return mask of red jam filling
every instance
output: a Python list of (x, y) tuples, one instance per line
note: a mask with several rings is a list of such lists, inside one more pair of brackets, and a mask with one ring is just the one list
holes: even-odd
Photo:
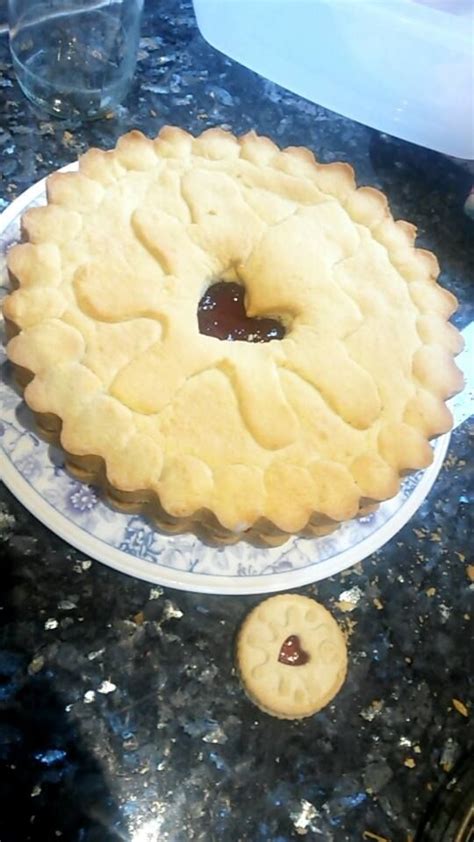
[(198, 321), (200, 333), (208, 336), (212, 336), (222, 340), (244, 341), (251, 342), (268, 342), (275, 339), (281, 340), (285, 334), (285, 329), (279, 321), (269, 318), (251, 318), (246, 315), (244, 300), (245, 288), (237, 283), (220, 281), (209, 287), (199, 302), (198, 311)]
[(309, 654), (302, 649), (298, 635), (290, 635), (282, 644), (278, 658), (278, 662), (292, 666), (301, 666), (305, 664), (309, 661)]

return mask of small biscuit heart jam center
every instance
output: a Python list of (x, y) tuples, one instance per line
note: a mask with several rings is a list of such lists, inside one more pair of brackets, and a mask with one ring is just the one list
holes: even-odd
[(298, 635), (290, 635), (282, 644), (278, 658), (278, 662), (292, 666), (300, 666), (306, 664), (309, 660), (309, 655), (301, 647), (300, 641)]
[(244, 341), (251, 342), (268, 342), (275, 339), (281, 340), (285, 334), (285, 329), (279, 321), (269, 318), (252, 318), (247, 316), (244, 301), (245, 288), (234, 282), (219, 281), (208, 288), (198, 304), (198, 323), (200, 333), (208, 336), (212, 336), (222, 340)]

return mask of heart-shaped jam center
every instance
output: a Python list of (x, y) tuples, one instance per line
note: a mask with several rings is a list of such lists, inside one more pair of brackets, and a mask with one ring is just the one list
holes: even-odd
[(252, 318), (247, 315), (244, 302), (245, 288), (236, 282), (219, 281), (208, 288), (198, 304), (198, 323), (200, 333), (208, 336), (212, 336), (222, 340), (244, 341), (251, 342), (268, 342), (275, 339), (281, 340), (285, 334), (285, 329), (279, 321), (269, 318)]
[(290, 635), (282, 644), (278, 658), (278, 662), (292, 666), (301, 666), (305, 664), (309, 661), (309, 654), (303, 650), (301, 646), (299, 637), (296, 635)]

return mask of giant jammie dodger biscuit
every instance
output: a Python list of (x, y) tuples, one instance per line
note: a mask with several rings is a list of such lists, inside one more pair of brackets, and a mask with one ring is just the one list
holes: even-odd
[[(57, 428), (70, 467), (107, 487), (109, 495), (122, 505), (145, 506), (170, 530), (201, 529), (223, 542), (254, 535), (274, 545), (292, 534), (319, 535), (362, 512), (368, 501), (380, 501), (396, 495), (402, 473), (428, 466), (433, 458), (429, 439), (452, 427), (445, 399), (462, 388), (462, 378), (452, 359), (462, 346), (461, 336), (448, 322), (457, 300), (437, 284), (438, 264), (434, 255), (414, 247), (415, 227), (391, 217), (384, 194), (365, 186), (356, 190), (353, 171), (346, 163), (318, 164), (309, 149), (279, 149), (270, 139), (250, 133), (240, 138), (216, 128), (197, 136), (168, 126), (152, 141), (136, 131), (123, 136), (111, 152), (91, 149), (79, 159), (79, 172), (56, 173), (47, 180), (48, 205), (26, 211), (21, 222), (26, 241), (10, 249), (7, 264), (19, 287), (5, 299), (4, 314), (17, 333), (8, 343), (8, 356), (29, 379), (24, 398), (43, 424)], [(243, 288), (247, 317), (280, 326), (262, 338), (254, 328), (230, 341), (215, 332), (203, 309), (209, 287), (221, 282)]]

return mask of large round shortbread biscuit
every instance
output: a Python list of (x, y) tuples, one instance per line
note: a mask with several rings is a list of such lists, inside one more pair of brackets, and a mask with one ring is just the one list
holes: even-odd
[[(28, 210), (21, 221), (26, 241), (10, 249), (7, 264), (19, 287), (5, 299), (4, 314), (18, 332), (7, 345), (9, 358), (32, 378), (24, 393), (28, 405), (49, 424), (55, 417), (70, 465), (107, 486), (110, 496), (124, 504), (154, 506), (158, 521), (173, 530), (202, 527), (223, 542), (254, 534), (276, 544), (292, 533), (320, 535), (362, 512), (366, 504), (396, 495), (402, 473), (428, 466), (433, 458), (428, 439), (450, 428), (452, 420), (444, 400), (462, 387), (462, 378), (452, 359), (462, 346), (460, 335), (447, 321), (457, 304), (453, 296), (437, 284), (438, 265), (434, 255), (414, 247), (415, 227), (392, 218), (384, 194), (367, 187), (356, 189), (352, 168), (344, 163), (318, 164), (308, 149), (280, 149), (268, 139), (251, 133), (241, 138), (215, 128), (195, 138), (180, 129), (165, 127), (154, 141), (135, 131), (123, 136), (110, 153), (91, 149), (79, 160), (79, 172), (56, 173), (47, 180), (48, 205)], [(197, 311), (203, 295), (216, 280), (244, 285), (246, 313), (253, 318), (276, 318), (286, 328), (283, 338), (265, 342), (226, 341), (200, 332)]]
[(246, 618), (239, 633), (236, 652), (238, 669), (245, 690), (252, 701), (264, 711), (279, 718), (296, 719), (312, 715), (328, 704), (337, 693), (345, 679), (347, 667), (347, 655), (345, 638), (336, 621), (324, 607), (312, 599), (294, 594), (283, 594), (270, 598), (259, 604)]

